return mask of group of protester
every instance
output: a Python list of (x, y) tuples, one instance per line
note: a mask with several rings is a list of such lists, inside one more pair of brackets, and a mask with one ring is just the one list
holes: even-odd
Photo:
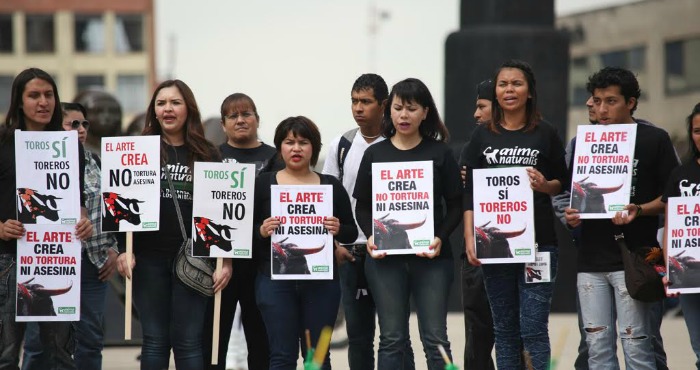
[[(27, 346), (39, 347), (39, 351), (26, 351), (22, 369), (101, 369), (102, 329), (106, 280), (116, 267), (123, 276), (134, 280), (134, 301), (143, 329), (141, 369), (167, 369), (172, 349), (177, 369), (224, 369), (226, 353), (219, 351), (218, 365), (209, 365), (214, 302), (183, 285), (174, 274), (172, 264), (182, 241), (178, 217), (192, 217), (192, 170), (194, 161), (254, 163), (256, 174), (252, 260), (224, 259), (224, 267), (213, 276), (215, 290), (222, 292), (219, 348), (227, 348), (236, 305), (240, 303), (250, 369), (296, 369), (299, 354), (307, 355), (304, 331), (309, 329), (312, 345), (318, 342), (322, 327), (333, 325), (342, 302), (350, 345), (346, 362), (354, 369), (415, 369), (408, 323), (412, 297), (428, 369), (443, 369), (445, 362), (439, 347), (452, 359), (446, 324), (448, 295), (453, 278), (453, 251), (448, 237), (464, 219), (462, 286), (466, 336), (465, 369), (494, 369), (491, 351), (495, 342), (498, 369), (548, 369), (551, 360), (548, 321), (557, 266), (558, 244), (554, 229), (558, 215), (578, 242), (578, 299), (582, 341), (576, 369), (618, 369), (615, 340), (620, 336), (628, 369), (666, 369), (661, 339), (659, 305), (635, 301), (627, 293), (621, 256), (613, 235), (621, 227), (632, 249), (656, 244), (656, 233), (667, 197), (680, 195), (678, 185), (685, 180), (700, 184), (700, 105), (695, 106), (687, 121), (692, 159), (681, 168), (667, 132), (633, 116), (641, 92), (637, 80), (629, 70), (607, 67), (588, 78), (590, 123), (594, 124), (638, 124), (630, 204), (610, 220), (579, 219), (579, 211), (568, 207), (574, 139), (566, 150), (555, 129), (539, 114), (535, 74), (526, 62), (512, 60), (500, 65), (492, 78), (478, 85), (475, 118), (478, 124), (457, 162), (446, 142), (450, 138), (427, 85), (412, 77), (396, 83), (391, 90), (377, 74), (363, 74), (351, 88), (351, 113), (358, 126), (331, 141), (322, 173), (315, 172), (322, 141), (317, 125), (304, 116), (289, 117), (277, 125), (272, 146), (263, 143), (256, 134), (261, 120), (254, 101), (242, 92), (228, 96), (221, 104), (221, 124), (228, 141), (217, 148), (205, 139), (200, 113), (192, 91), (182, 80), (166, 80), (155, 89), (147, 109), (143, 135), (161, 135), (161, 163), (169, 169), (161, 174), (160, 230), (135, 234), (133, 256), (126, 256), (124, 244), (113, 235), (100, 233), (99, 157), (80, 147), (83, 218), (76, 224), (76, 235), (83, 243), (81, 322), (39, 322), (37, 334), (27, 336)], [(26, 324), (15, 321), (16, 241), (26, 232), (16, 215), (14, 130), (41, 131), (77, 130), (83, 144), (90, 124), (84, 106), (60, 101), (55, 81), (43, 71), (32, 67), (20, 73), (13, 82), (10, 106), (0, 133), (0, 301), (0, 369), (17, 369)], [(526, 285), (524, 263), (481, 265), (475, 251), (473, 169), (510, 167), (522, 153), (529, 153), (527, 173), (534, 196), (536, 250), (550, 253), (550, 282)], [(333, 216), (325, 218), (324, 227), (336, 240), (333, 280), (272, 280), (270, 242), (281, 221), (271, 215), (270, 185), (331, 185), (333, 194)], [(372, 233), (372, 163), (431, 161), (435, 234), (427, 253), (396, 256), (377, 250)], [(680, 298), (694, 351), (700, 360), (700, 298), (683, 294)], [(376, 362), (374, 344), (376, 317), (379, 323), (379, 342)], [(331, 357), (326, 355), (323, 369), (331, 369)], [(171, 177), (176, 193), (171, 193), (166, 176)]]

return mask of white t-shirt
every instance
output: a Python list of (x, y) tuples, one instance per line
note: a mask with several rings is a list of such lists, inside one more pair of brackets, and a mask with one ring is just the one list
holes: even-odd
[[(352, 142), (352, 144), (345, 158), (342, 184), (348, 193), (350, 197), (353, 213), (355, 217), (356, 199), (352, 196), (361, 160), (366, 149), (375, 144), (385, 140), (384, 136), (380, 136), (371, 143), (367, 143), (358, 130)], [(327, 154), (322, 172), (339, 178), (340, 172), (338, 165), (338, 148), (341, 136), (335, 138), (331, 143)], [(358, 226), (358, 237), (354, 244), (364, 244), (367, 240), (362, 230)]]

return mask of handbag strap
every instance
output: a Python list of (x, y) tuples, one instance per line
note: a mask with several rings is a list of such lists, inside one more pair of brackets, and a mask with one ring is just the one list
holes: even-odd
[(171, 175), (167, 164), (165, 164), (164, 169), (169, 186), (172, 198), (175, 205), (176, 212), (178, 217), (180, 227), (183, 238), (183, 240), (188, 240), (182, 216), (175, 190), (171, 177)]

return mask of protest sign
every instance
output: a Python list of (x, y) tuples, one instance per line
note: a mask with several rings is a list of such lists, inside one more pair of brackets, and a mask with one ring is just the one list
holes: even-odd
[(473, 173), (474, 195), (474, 238), (477, 258), (485, 264), (535, 262), (535, 243), (534, 210), (533, 194), (525, 167), (475, 169)]
[(255, 164), (195, 162), (194, 166), (193, 213), (192, 226), (193, 256), (200, 257), (252, 258), (253, 203), (254, 199), (255, 169)]
[(672, 284), (668, 288), (668, 293), (700, 293), (700, 197), (696, 196), (689, 197), (669, 197), (667, 205), (668, 215), (666, 233), (667, 260), (666, 264), (669, 280)]
[(546, 283), (551, 282), (551, 252), (537, 252), (535, 255), (535, 262), (525, 264), (525, 283)]
[(102, 171), (101, 188), (103, 198), (102, 207), (102, 232), (147, 231), (154, 231), (159, 229), (160, 203), (160, 137), (155, 135), (146, 136), (110, 137), (102, 138), (102, 148), (101, 157)]
[(581, 219), (600, 219), (611, 218), (619, 211), (623, 211), (625, 206), (629, 204), (630, 198), (637, 124), (613, 124), (609, 125), (578, 125), (575, 153), (573, 163), (571, 197), (571, 208), (578, 209)]
[(77, 135), (77, 131), (24, 131), (16, 130), (15, 135), (15, 160), (16, 170), (17, 220), (25, 224), (76, 224), (80, 218), (80, 192), (79, 151)]
[(271, 215), (280, 219), (280, 225), (273, 233), (271, 239), (271, 263), (272, 279), (329, 280), (333, 278), (333, 238), (323, 224), (325, 217), (333, 217), (333, 198), (332, 185), (272, 185), (271, 190)]
[(17, 272), (16, 321), (22, 322), (33, 321), (80, 321), (80, 290), (81, 242), (75, 238), (75, 225), (67, 225), (25, 224), (26, 231), (24, 236), (17, 240)]
[(389, 254), (403, 254), (432, 253), (429, 247), (435, 236), (434, 229), (433, 165), (433, 161), (415, 161), (411, 162), (385, 162), (372, 164), (372, 210), (374, 243), (379, 251)]

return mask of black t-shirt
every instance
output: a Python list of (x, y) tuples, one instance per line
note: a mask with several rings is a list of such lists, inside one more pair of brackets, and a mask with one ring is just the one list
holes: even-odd
[[(508, 167), (533, 167), (542, 173), (547, 180), (560, 180), (563, 189), (569, 188), (569, 174), (566, 167), (564, 146), (555, 129), (549, 124), (545, 122), (540, 122), (528, 132), (524, 129), (516, 130), (507, 130), (498, 125), (496, 133), (490, 130), (487, 125), (481, 125), (476, 128), (467, 147), (463, 152), (463, 159), (467, 167), (467, 176), (463, 204), (465, 210), (473, 210), (474, 198), (474, 191), (478, 193), (479, 189), (473, 189), (472, 169)], [(554, 227), (554, 215), (550, 195), (535, 191), (533, 195), (534, 204), (535, 232), (535, 241), (541, 245), (557, 245)]]
[[(433, 200), (435, 236), (440, 237), (442, 244), (439, 258), (452, 258), (452, 253), (449, 236), (460, 221), (462, 214), (460, 205), (461, 189), (461, 181), (458, 166), (449, 147), (444, 143), (425, 138), (415, 147), (408, 150), (401, 150), (395, 147), (390, 140), (385, 140), (369, 147), (365, 152), (359, 167), (353, 195), (357, 199), (356, 212), (358, 224), (368, 238), (372, 233), (372, 163), (389, 162), (433, 161)], [(407, 254), (406, 257), (415, 257)]]
[(662, 197), (662, 202), (667, 203), (669, 197), (690, 196), (700, 196), (700, 165), (696, 159), (694, 159), (674, 169), (671, 173), (669, 180), (666, 185), (664, 193)]
[[(262, 238), (259, 231), (263, 221), (271, 216), (271, 185), (278, 185), (277, 178), (277, 171), (261, 173), (256, 179), (255, 190), (254, 226), (253, 231), (254, 254), (258, 263), (258, 270), (267, 276), (271, 276), (271, 241), (270, 237)], [(338, 218), (340, 223), (340, 228), (338, 234), (333, 238), (341, 243), (351, 243), (355, 241), (357, 237), (357, 229), (353, 215), (349, 197), (345, 189), (339, 181), (333, 176), (316, 173), (320, 178), (320, 185), (332, 185), (333, 190), (333, 213), (334, 217)], [(337, 270), (334, 257), (334, 278), (337, 277)]]
[[(630, 203), (643, 204), (651, 201), (662, 195), (667, 181), (671, 173), (678, 165), (678, 160), (668, 134), (663, 129), (643, 124), (637, 124)], [(583, 219), (581, 226), (580, 248), (578, 248), (578, 272), (608, 272), (624, 270), (619, 247), (614, 238), (615, 233), (620, 230), (608, 219)], [(658, 245), (657, 232), (659, 221), (659, 215), (645, 215), (637, 218), (631, 223), (622, 227), (627, 245), (630, 249)]]
[(253, 148), (237, 148), (232, 146), (227, 143), (223, 143), (219, 147), (220, 152), (224, 162), (255, 164), (256, 168), (256, 175), (262, 172), (277, 171), (282, 169), (285, 167), (283, 162), (279, 159), (275, 148), (266, 144), (261, 142), (260, 146)]

